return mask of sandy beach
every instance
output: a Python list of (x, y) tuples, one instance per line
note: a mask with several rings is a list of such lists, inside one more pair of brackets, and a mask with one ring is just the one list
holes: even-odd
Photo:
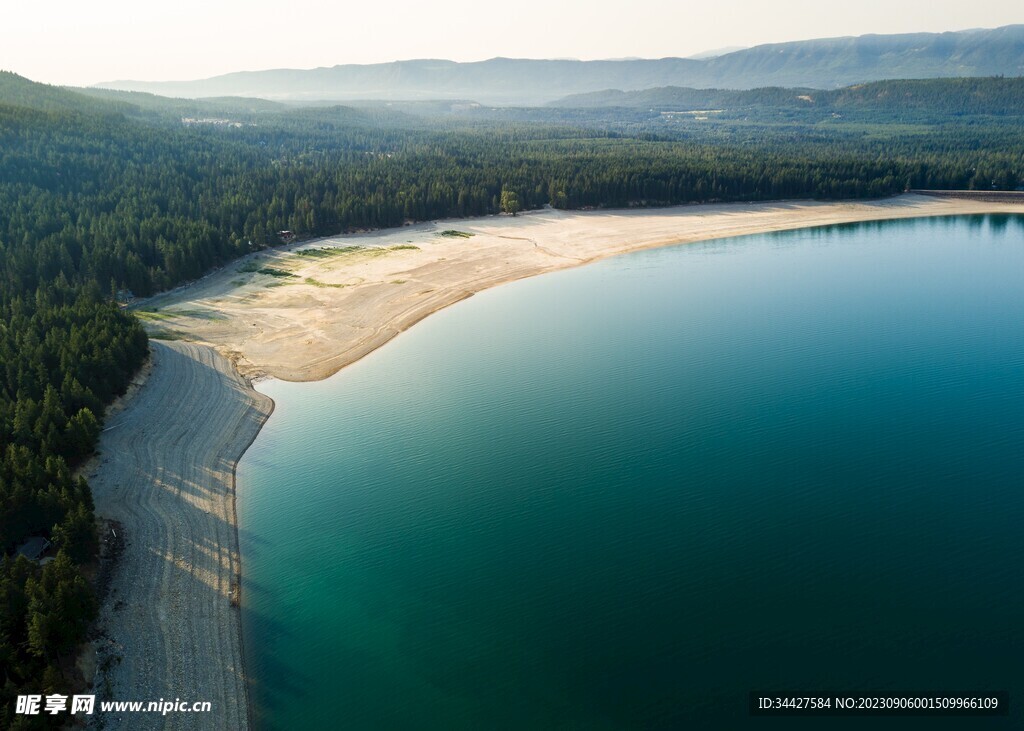
[(225, 359), (203, 345), (152, 343), (152, 367), (144, 385), (108, 422), (100, 442), (100, 456), (89, 478), (99, 516), (117, 521), (123, 528), (124, 550), (117, 564), (99, 624), (104, 636), (97, 642), (100, 657), (114, 658), (100, 686), (108, 681), (111, 700), (179, 699), (212, 702), (211, 714), (130, 714), (103, 716), (107, 728), (142, 729), (247, 728), (248, 706), (242, 659), (239, 613), (230, 600), (238, 585), (240, 570), (234, 496), (234, 466), (271, 411), (272, 401), (252, 390)]
[(234, 499), (234, 466), (273, 408), (270, 400), (252, 390), (248, 379), (265, 375), (299, 382), (326, 378), (436, 311), (487, 288), (526, 277), (579, 265), (629, 251), (738, 235), (849, 222), (990, 212), (1024, 212), (1024, 205), (908, 195), (882, 201), (830, 203), (806, 202), (693, 206), (651, 211), (543, 212), (416, 225), (377, 233), (335, 237), (253, 254), (193, 283), (135, 306), (151, 333), (173, 342), (153, 341), (153, 366), (146, 382), (124, 408), (107, 420), (96, 465), (89, 475), (99, 516), (120, 521), (128, 540), (100, 619), (109, 652), (122, 658), (109, 672), (113, 700), (147, 700), (165, 697), (213, 701), (213, 716), (177, 715), (173, 719), (137, 714), (107, 721), (113, 728), (246, 728), (248, 712), (237, 609), (231, 605), (240, 573)]
[(852, 222), (990, 212), (1022, 212), (1024, 205), (1007, 202), (906, 195), (895, 198), (864, 202), (793, 202), (688, 206), (654, 210), (567, 212), (555, 210), (415, 225), (376, 233), (328, 238), (253, 254), (192, 284), (143, 302), (137, 309), (152, 335), (207, 343), (231, 360), (246, 377), (270, 376), (291, 381), (321, 380), (365, 355), (430, 314), (484, 289), (522, 278), (579, 265), (631, 251), (755, 233)]

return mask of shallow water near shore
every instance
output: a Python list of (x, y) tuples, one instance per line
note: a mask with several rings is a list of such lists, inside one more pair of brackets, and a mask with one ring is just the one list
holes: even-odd
[[(748, 692), (1010, 691), (1011, 717), (984, 720), (986, 728), (1017, 728), (1024, 717), (1024, 538), (1024, 218), (992, 215), (849, 225), (744, 237), (641, 252), (498, 287), (438, 313), (330, 379), (316, 383), (262, 382), (277, 409), (237, 468), (245, 650), (257, 729), (570, 729), (789, 728), (799, 722), (747, 716)], [(806, 721), (817, 729), (868, 723), (874, 728), (966, 728), (980, 719), (897, 719), (850, 722)]]

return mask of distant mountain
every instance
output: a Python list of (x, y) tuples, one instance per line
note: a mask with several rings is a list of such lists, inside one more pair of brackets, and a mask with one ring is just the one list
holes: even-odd
[(47, 112), (70, 111), (115, 114), (129, 112), (133, 107), (116, 100), (100, 100), (60, 87), (35, 82), (9, 71), (0, 71), (0, 104), (30, 108)]
[(87, 88), (74, 88), (54, 86), (33, 81), (11, 72), (0, 71), (0, 104), (34, 109), (46, 112), (58, 112), (69, 111), (94, 114), (116, 114), (139, 118), (166, 118), (178, 121), (183, 117), (205, 118), (224, 117), (247, 119), (259, 114), (270, 114), (293, 109), (285, 105), (262, 99), (229, 97), (197, 99), (176, 99), (146, 93)]
[(247, 96), (289, 101), (409, 100), (470, 99), (491, 103), (520, 104), (542, 103), (571, 94), (613, 87), (646, 88), (665, 85), (667, 80), (688, 78), (703, 62), (682, 59), (581, 61), (575, 60), (533, 60), (497, 58), (482, 62), (460, 63), (444, 60), (416, 60), (367, 65), (345, 65), (307, 70), (282, 69), (233, 73), (198, 81), (164, 82), (117, 81), (96, 85), (101, 88), (141, 91), (177, 97)]
[(811, 87), (825, 89), (885, 79), (904, 79), (1006, 75), (1024, 76), (1024, 25), (1012, 25), (990, 30), (983, 29), (944, 33), (925, 33), (890, 35), (870, 35), (763, 45), (704, 61), (707, 82), (690, 86), (744, 89), (771, 86)]
[(977, 77), (943, 79), (887, 80), (829, 90), (771, 87), (749, 90), (700, 89), (669, 87), (628, 92), (613, 90), (571, 96), (547, 105), (553, 108), (578, 109), (600, 109), (617, 108), (662, 111), (771, 109), (788, 110), (812, 110), (837, 113), (860, 112), (895, 115), (923, 113), (937, 117), (954, 117), (967, 115), (1024, 116), (1024, 77)]
[(171, 82), (117, 81), (97, 85), (103, 88), (150, 92), (166, 96), (189, 97), (242, 96), (295, 101), (377, 99), (411, 100), (432, 99), (470, 99), (493, 104), (538, 104), (570, 95), (614, 88), (628, 91), (670, 86), (699, 88), (748, 89), (769, 86), (804, 87), (826, 89), (884, 79), (1024, 75), (1024, 24), (988, 30), (848, 37), (763, 45), (705, 59), (610, 60), (600, 61), (498, 59), (462, 64), (444, 60), (417, 60), (368, 65), (345, 65), (307, 70), (283, 69), (233, 73), (204, 80)]
[[(33, 81), (11, 72), (0, 71), (0, 110), (7, 108), (23, 108), (45, 113), (123, 118), (148, 125), (179, 127), (184, 124), (236, 128), (277, 122), (322, 128), (406, 129), (422, 127), (424, 123), (423, 114), (429, 115), (436, 103), (412, 103), (411, 107), (424, 106), (421, 115), (413, 116), (390, 103), (376, 102), (359, 109), (335, 104), (321, 105), (288, 105), (257, 98), (217, 97), (198, 99), (169, 98), (148, 93), (52, 86)], [(446, 101), (443, 106), (450, 112), (455, 105)]]
[(703, 51), (686, 57), (687, 59), (700, 60), (714, 58), (742, 50), (746, 50), (749, 47), (743, 46), (731, 46), (722, 48)]
[(74, 92), (98, 99), (116, 103), (122, 103), (141, 111), (175, 113), (183, 116), (240, 115), (249, 115), (279, 112), (291, 108), (279, 103), (259, 98), (223, 97), (210, 97), (199, 100), (191, 98), (170, 98), (149, 93), (91, 88), (73, 88)]

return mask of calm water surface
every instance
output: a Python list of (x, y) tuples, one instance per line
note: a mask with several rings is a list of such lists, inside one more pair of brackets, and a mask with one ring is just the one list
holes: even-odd
[[(1021, 728), (1024, 701), (1024, 220), (1007, 217), (965, 217), (826, 228), (747, 237), (640, 253), (492, 289), (436, 315), (326, 382), (261, 384), (277, 410), (239, 467), (246, 654), (259, 728), (444, 729), (909, 728)], [(747, 718), (747, 693), (751, 690), (1009, 690), (1016, 703), (1010, 719), (786, 721)]]

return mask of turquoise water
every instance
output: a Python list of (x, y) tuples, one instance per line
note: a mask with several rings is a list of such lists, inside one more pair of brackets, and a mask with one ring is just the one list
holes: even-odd
[[(495, 288), (437, 314), (326, 382), (264, 384), (277, 409), (238, 469), (246, 652), (259, 728), (482, 729), (872, 728), (1005, 728), (1024, 719), (1024, 222), (1007, 217), (965, 217), (824, 228), (740, 238), (643, 252)], [(752, 691), (1010, 690), (1011, 719), (839, 720), (804, 721), (748, 718), (747, 693)]]

